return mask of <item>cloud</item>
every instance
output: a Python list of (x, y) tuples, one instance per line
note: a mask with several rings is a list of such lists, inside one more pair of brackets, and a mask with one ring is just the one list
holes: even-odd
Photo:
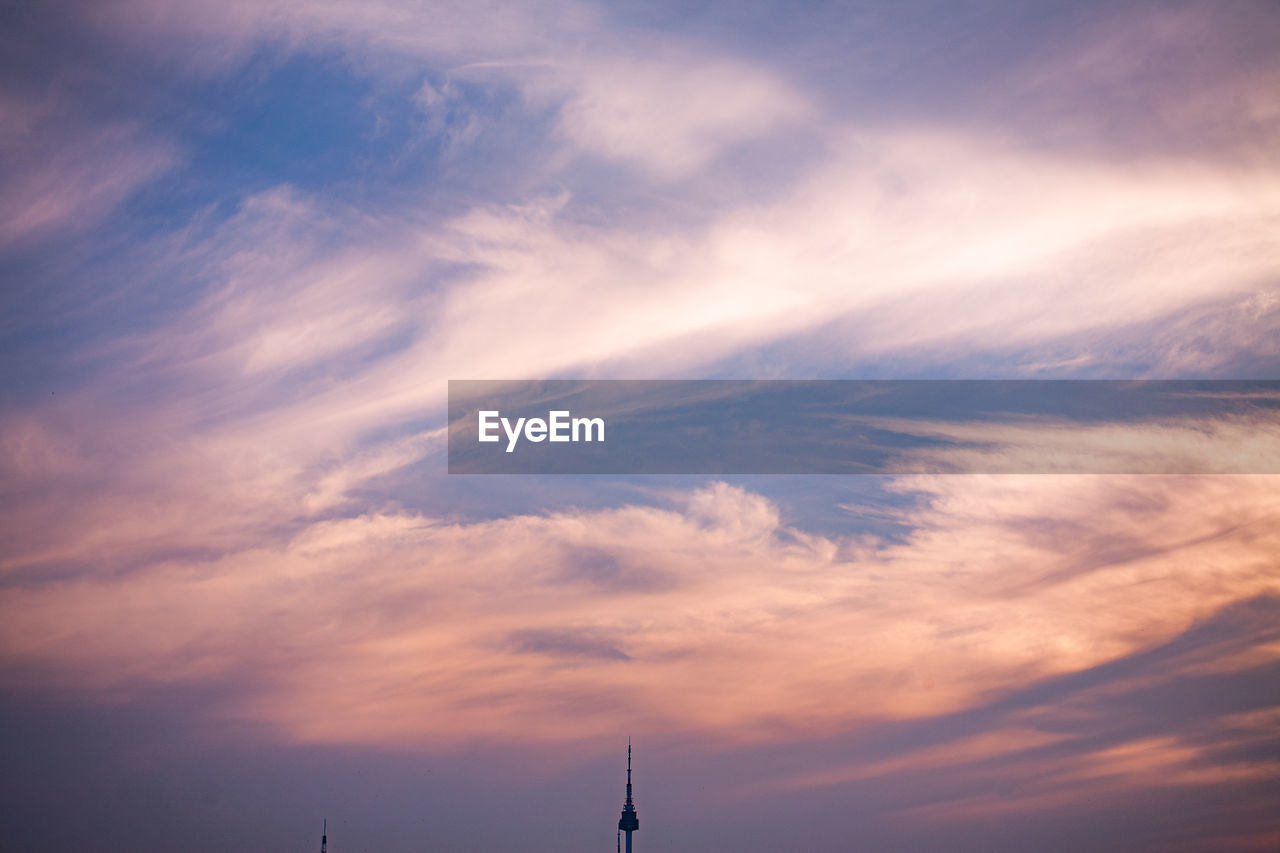
[[(1280, 190), (1267, 173), (1173, 162), (1138, 170), (1031, 153), (953, 134), (923, 131), (885, 135), (851, 134), (848, 151), (778, 198), (726, 209), (702, 224), (583, 222), (566, 192), (518, 205), (479, 204), (448, 218), (409, 205), (372, 211), (281, 187), (251, 196), (226, 221), (200, 224), (137, 249), (132, 259), (142, 270), (200, 284), (194, 305), (144, 330), (85, 348), (78, 357), (93, 367), (90, 381), (0, 419), (0, 465), (6, 473), (6, 569), (19, 579), (87, 571), (132, 572), (179, 555), (235, 552), (280, 540), (332, 516), (401, 511), (374, 483), (440, 455), (446, 378), (688, 375), (718, 361), (845, 320), (859, 329), (825, 357), (845, 364), (943, 344), (963, 353), (1113, 332), (1192, 309), (1209, 299), (1259, 301), (1280, 254), (1272, 251)], [(1150, 451), (1151, 431), (1098, 434), (1101, 452), (1133, 440)], [(661, 588), (680, 572), (662, 563), (631, 583)], [(1161, 447), (1176, 454), (1195, 450), (1200, 436), (1166, 433)], [(782, 351), (773, 362), (775, 372), (801, 371), (806, 359)], [(1040, 438), (1009, 434), (1014, 446), (1040, 446)], [(621, 566), (637, 565), (629, 554), (613, 554)]]
[(628, 58), (610, 54), (609, 59), (589, 59), (572, 72), (571, 82), (562, 84), (571, 93), (560, 114), (559, 128), (582, 151), (641, 166), (653, 177), (667, 180), (690, 177), (732, 144), (756, 138), (780, 127), (798, 124), (815, 117), (807, 97), (764, 70), (735, 60), (684, 56), (658, 45), (647, 45)]
[[(183, 548), (216, 548), (304, 525), (314, 516), (340, 508), (366, 483), (440, 451), (432, 419), (442, 414), (446, 378), (575, 375), (676, 376), (846, 318), (862, 331), (844, 338), (835, 356), (846, 363), (944, 343), (965, 353), (1121, 330), (1142, 319), (1152, 322), (1216, 298), (1262, 304), (1258, 282), (1273, 276), (1280, 190), (1267, 173), (1173, 162), (1135, 171), (994, 146), (981, 140), (923, 131), (885, 136), (850, 135), (851, 151), (775, 200), (730, 208), (705, 224), (582, 222), (566, 193), (518, 205), (479, 204), (445, 219), (411, 206), (370, 211), (280, 187), (249, 197), (233, 217), (140, 247), (133, 260), (155, 273), (201, 283), (199, 299), (177, 318), (79, 353), (95, 370), (92, 383), (3, 418), (5, 466), (35, 490), (7, 499), (14, 512), (9, 567), (66, 566), (93, 554), (115, 566), (117, 550), (146, 537), (160, 544), (183, 530)], [(807, 363), (783, 353), (774, 368), (784, 374)]]
[[(1276, 773), (1264, 750), (1274, 721), (1277, 484), (1269, 477), (911, 477), (883, 481), (896, 499), (875, 511), (901, 534), (887, 541), (850, 527), (817, 533), (782, 502), (723, 482), (660, 494), (616, 484), (460, 483), (441, 474), (446, 378), (694, 375), (730, 364), (743, 375), (928, 375), (992, 364), (999, 375), (1269, 373), (1276, 321), (1280, 187), (1266, 141), (1275, 125), (1274, 67), (1265, 12), (1111, 13), (1033, 53), (1028, 68), (953, 68), (902, 40), (900, 65), (865, 76), (878, 45), (857, 39), (863, 18), (822, 46), (856, 58), (820, 80), (800, 48), (754, 52), (704, 26), (676, 35), (639, 26), (622, 11), (578, 4), (160, 2), (129, 0), (74, 9), (79, 36), (105, 37), (162, 96), (58, 100), (5, 92), (0, 241), (24, 251), (49, 235), (77, 235), (94, 263), (67, 270), (57, 293), (93, 292), (94, 335), (79, 320), (60, 326), (58, 395), (9, 395), (0, 418), (0, 673), (14, 695), (67, 697), (87, 708), (155, 702), (200, 722), (244, 724), (279, 744), (413, 752), (516, 740), (589, 750), (624, 729), (707, 753), (765, 756), (760, 788), (722, 788), (724, 802), (853, 789), (906, 826), (1030, 812), (1047, 804), (1087, 813), (1092, 791), (1129, 804), (1147, 790), (1255, 792)], [(183, 154), (244, 130), (219, 92), (248, 78), (270, 90), (287, 59), (303, 56), (384, 106), (395, 100), (443, 144), (412, 149), (419, 171), (341, 171), (306, 189), (279, 170), (217, 186), (198, 214), (166, 231), (171, 201), (209, 178)], [(1190, 453), (1186, 431), (1126, 427), (1090, 435), (1100, 452)], [(40, 375), (24, 347), (54, 320), (18, 307), (13, 362)], [(455, 192), (433, 156), (477, 180), (509, 167), (480, 194)], [(161, 175), (174, 181), (137, 219), (121, 202)], [(535, 495), (543, 512), (498, 510), (507, 490)], [(1013, 428), (1002, 435), (1017, 454), (1041, 439)], [(212, 108), (211, 116), (159, 115), (177, 102)], [(486, 498), (471, 516), (451, 498), (470, 488)], [(351, 158), (382, 164), (384, 149), (352, 146)], [(951, 110), (911, 102), (926, 87)], [(820, 504), (821, 484), (795, 486)]]
[[(176, 42), (186, 46), (179, 62), (202, 73), (221, 73), (245, 61), (254, 49), (266, 44), (287, 52), (342, 51), (375, 75), (389, 64), (433, 67), (460, 78), (474, 78), (518, 91), (533, 104), (556, 111), (562, 138), (570, 143), (571, 153), (603, 157), (639, 167), (650, 176), (668, 180), (691, 176), (728, 147), (812, 116), (806, 98), (776, 73), (664, 33), (611, 25), (605, 16), (588, 5), (566, 2), (480, 7), (471, 3), (432, 4), (429, 14), (413, 3), (308, 2), (274, 7), (253, 3), (195, 3), (180, 16), (149, 0), (118, 2), (96, 23), (122, 40), (140, 41), (147, 50), (165, 52)], [(427, 107), (442, 101), (440, 93), (430, 86), (415, 93), (412, 100)]]
[(1013, 102), (1028, 131), (1062, 144), (1187, 153), (1217, 160), (1267, 161), (1267, 139), (1274, 136), (1280, 117), (1280, 99), (1276, 95), (1280, 72), (1267, 46), (1277, 35), (1276, 17), (1262, 4), (1239, 4), (1228, 7), (1173, 7), (1160, 4), (1139, 4), (1098, 15), (1084, 13), (1008, 77), (1011, 83), (999, 92), (1002, 112)]
[[(34, 683), (121, 694), (150, 683), (237, 685), (220, 713), (266, 721), (291, 740), (355, 743), (423, 743), (509, 735), (557, 740), (626, 727), (768, 741), (963, 712), (1040, 681), (1088, 671), (1165, 642), (1231, 603), (1280, 592), (1274, 561), (1277, 502), (1274, 478), (957, 477), (905, 479), (899, 486), (932, 495), (928, 506), (903, 512), (913, 533), (902, 543), (833, 539), (786, 527), (767, 499), (721, 483), (681, 496), (671, 508), (633, 506), (461, 523), (391, 512), (311, 523), (285, 542), (266, 540), (216, 556), (155, 559), (125, 575), (90, 574), (6, 591), (3, 642), (7, 668)], [(660, 570), (673, 581), (657, 586), (603, 585), (564, 566), (579, 552)], [(1224, 650), (1194, 663), (1235, 670), (1272, 658), (1259, 646), (1239, 660)], [(320, 702), (313, 691), (334, 678), (347, 689)], [(1153, 665), (1134, 678), (1162, 677)]]
[(1005, 473), (1207, 473), (1240, 474), (1280, 472), (1280, 430), (1270, 409), (1248, 415), (1229, 415), (1218, 419), (1201, 417), (1153, 418), (1131, 421), (1076, 422), (1053, 418), (1029, 418), (1011, 422), (981, 421), (954, 423), (886, 418), (856, 418), (857, 423), (898, 431), (903, 435), (939, 440), (950, 447), (910, 447), (888, 466), (895, 473), (930, 471)]
[[(1032, 350), (1023, 360), (1037, 373), (1092, 363), (1087, 343), (1103, 337), (1159, 349), (1144, 358), (1145, 371), (1227, 369), (1210, 354), (1230, 343), (1234, 321), (1196, 327), (1206, 345), (1189, 354), (1184, 340), (1149, 333), (1212, 305), (1263, 306), (1271, 295), (1280, 190), (1267, 164), (1165, 155), (1133, 160), (1082, 157), (1031, 145), (1007, 131), (916, 122), (856, 124), (833, 114), (778, 72), (693, 40), (664, 38), (578, 6), (504, 11), (478, 26), (474, 8), (442, 6), (427, 19), (403, 4), (198, 4), (182, 17), (149, 3), (123, 3), (102, 27), (155, 48), (184, 39), (250, 46), (270, 42), (298, 52), (347, 51), (361, 74), (394, 76), (374, 56), (410, 63), (417, 80), (425, 67), (449, 65), (442, 92), (457, 78), (499, 81), (524, 93), (530, 132), (548, 133), (533, 117), (551, 109), (551, 127), (581, 155), (610, 158), (664, 180), (683, 180), (720, 200), (692, 215), (687, 204), (617, 199), (629, 216), (597, 215), (571, 192), (521, 192), (444, 215), (427, 200), (356, 206), (284, 186), (253, 195), (213, 237), (162, 259), (172, 277), (210, 283), (211, 296), (145, 341), (151, 359), (191, 388), (195, 371), (215, 395), (234, 375), (242, 405), (277, 407), (282, 376), (294, 383), (287, 397), (296, 423), (340, 417), (355, 434), (379, 420), (417, 418), (439, 400), (438, 380), (452, 375), (507, 376), (514, 362), (529, 374), (662, 375), (689, 373), (777, 344), (770, 375), (813, 374), (812, 359), (793, 343), (835, 328), (822, 368), (932, 351), (948, 361), (990, 351)], [(746, 197), (729, 192), (709, 164), (726, 151), (789, 124), (822, 141), (798, 158), (788, 180)], [(569, 176), (575, 162), (550, 156), (545, 177)], [(1254, 321), (1261, 342), (1272, 318), (1264, 311)], [(243, 53), (221, 48), (231, 66), (245, 62)], [(1035, 353), (1050, 340), (1057, 353)]]
[(90, 121), (79, 115), (66, 98), (53, 93), (40, 98), (8, 91), (0, 94), (0, 148), (5, 163), (0, 170), (0, 247), (20, 246), (59, 231), (82, 232), (97, 224), (132, 192), (168, 171), (177, 160), (173, 146), (149, 133), (140, 123), (124, 120)]
[(592, 659), (624, 661), (630, 660), (629, 656), (618, 648), (613, 640), (599, 635), (590, 629), (542, 629), (513, 632), (508, 639), (517, 652), (572, 659), (578, 657)]

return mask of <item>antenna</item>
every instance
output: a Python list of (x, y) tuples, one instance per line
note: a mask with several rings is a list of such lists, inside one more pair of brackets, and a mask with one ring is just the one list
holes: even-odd
[(639, 823), (633, 799), (631, 756), (631, 745), (628, 737), (626, 783), (626, 795), (624, 804), (618, 824), (619, 833), (626, 832), (626, 853), (632, 853), (632, 833), (638, 830)]
[(327, 853), (327, 817), (323, 824), (321, 853)]

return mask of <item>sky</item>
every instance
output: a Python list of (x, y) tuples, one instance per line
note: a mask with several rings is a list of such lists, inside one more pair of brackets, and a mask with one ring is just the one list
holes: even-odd
[[(1280, 9), (1272, 2), (607, 3), (368, 0), (53, 0), (0, 6), (0, 848), (36, 851), (315, 850), (326, 818), (331, 851), (613, 850), (628, 736), (635, 747), (637, 850), (1252, 851), (1280, 847), (1280, 476), (1264, 473), (741, 476), (448, 475), (446, 410), (449, 379), (1280, 379)], [(1199, 426), (1134, 420), (1105, 435), (1151, 454), (1185, 452)]]

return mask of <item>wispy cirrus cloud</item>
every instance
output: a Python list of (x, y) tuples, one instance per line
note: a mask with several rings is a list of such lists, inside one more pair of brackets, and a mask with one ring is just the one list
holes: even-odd
[(0, 247), (12, 248), (59, 231), (83, 232), (100, 223), (128, 195), (168, 171), (178, 160), (173, 146), (131, 120), (87, 121), (75, 113), (74, 105), (54, 94), (38, 99), (29, 94), (0, 92), (0, 151), (4, 155), (0, 174)]
[[(1090, 150), (1179, 152), (1215, 159), (1275, 164), (1267, 143), (1280, 121), (1280, 99), (1276, 97), (1279, 68), (1270, 60), (1268, 46), (1280, 31), (1265, 4), (1244, 3), (1228, 7), (1172, 7), (1155, 4), (1137, 4), (1098, 15), (1081, 14), (1056, 42), (1029, 59), (1010, 79), (1013, 83), (999, 95), (1015, 103), (1014, 114), (1023, 117), (1030, 132), (1051, 144), (1083, 146)], [(1039, 131), (1030, 126), (1042, 121)]]
[(614, 28), (602, 11), (581, 3), (553, 2), (514, 7), (495, 4), (483, 10), (473, 4), (435, 4), (427, 15), (415, 3), (308, 2), (274, 9), (256, 4), (197, 3), (181, 15), (148, 0), (130, 0), (114, 4), (100, 24), (124, 40), (142, 39), (149, 49), (165, 50), (172, 43), (197, 46), (180, 60), (197, 73), (218, 73), (243, 62), (250, 51), (267, 43), (287, 53), (340, 50), (375, 75), (388, 65), (403, 74), (407, 65), (464, 79), (474, 77), (519, 91), (535, 105), (557, 113), (556, 127), (575, 155), (594, 155), (639, 167), (651, 177), (670, 179), (689, 177), (729, 146), (814, 116), (806, 97), (779, 74), (697, 44), (641, 28)]
[[(834, 168), (775, 203), (734, 210), (704, 228), (618, 227), (578, 222), (564, 195), (521, 206), (480, 206), (446, 220), (409, 210), (369, 213), (282, 188), (250, 197), (235, 215), (212, 228), (160, 242), (149, 256), (166, 274), (203, 282), (204, 295), (178, 318), (82, 355), (102, 366), (94, 383), (35, 410), (5, 417), (10, 469), (25, 469), (48, 498), (15, 506), (22, 542), (45, 536), (63, 554), (78, 541), (128, 540), (139, 516), (170, 516), (194, 537), (207, 520), (234, 517), (294, 520), (337, 506), (364, 481), (423, 458), (433, 447), (421, 422), (443, 411), (444, 379), (454, 376), (549, 376), (682, 374), (841, 320), (861, 331), (840, 341), (839, 359), (852, 364), (914, 347), (1007, 348), (1123, 330), (1218, 299), (1259, 305), (1274, 267), (1272, 245), (1280, 194), (1268, 177), (1171, 165), (1144, 175), (992, 150), (966, 140), (926, 138), (861, 139), (862, 168)], [(810, 363), (802, 352), (776, 361), (772, 371), (802, 370)], [(57, 509), (67, 488), (79, 494), (72, 513)], [(1181, 363), (1180, 342), (1170, 338), (1170, 363)], [(64, 470), (58, 486), (39, 471)], [(27, 560), (16, 547), (9, 565)]]
[[(720, 483), (656, 496), (634, 484), (459, 483), (442, 475), (444, 384), (449, 377), (746, 375), (1267, 376), (1275, 366), (1280, 185), (1268, 143), (1275, 125), (1273, 12), (1264, 5), (1198, 10), (1000, 8), (796, 16), (793, 10), (627, 10), (586, 4), (127, 2), (48, 13), (112, 59), (59, 42), (50, 64), (81, 55), (93, 74), (6, 95), (0, 237), (25, 256), (59, 234), (76, 250), (15, 267), (21, 276), (44, 274), (68, 312), (49, 318), (11, 298), (12, 365), (62, 380), (15, 389), (0, 416), (1, 656), (6, 689), (23, 697), (65, 696), (87, 708), (164, 702), (176, 716), (250, 724), (274, 745), (430, 752), (515, 739), (591, 752), (626, 728), (680, 753), (692, 773), (709, 754), (748, 756), (757, 788), (703, 775), (689, 803), (787, 803), (785, 826), (821, 834), (803, 804), (875, 803), (862, 817), (900, 822), (883, 847), (917, 827), (956, 827), (977, 816), (1089, 814), (1089, 794), (1194, 804), (1198, 834), (1151, 830), (1151, 846), (1267, 843), (1267, 813), (1253, 804), (1276, 778), (1266, 731), (1273, 726), (1276, 483), (1266, 477), (955, 477), (888, 480), (872, 513), (898, 534), (879, 540), (855, 519), (833, 532), (759, 492)], [(1189, 433), (1127, 426), (1093, 434), (1099, 452), (1194, 453)], [(327, 151), (300, 180), (275, 145)], [(1007, 427), (1005, 452), (1034, 452), (1042, 437)], [(503, 504), (507, 491), (536, 495), (537, 511)], [(1220, 813), (1204, 798), (1232, 795), (1241, 806)], [(136, 209), (121, 204), (147, 185), (160, 187)]]

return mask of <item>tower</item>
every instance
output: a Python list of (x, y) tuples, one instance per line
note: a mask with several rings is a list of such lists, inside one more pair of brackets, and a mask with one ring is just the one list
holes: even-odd
[(325, 819), (323, 824), (322, 835), (321, 853), (327, 853), (327, 819)]
[(630, 741), (628, 738), (628, 748), (626, 792), (626, 797), (618, 825), (618, 831), (626, 833), (626, 853), (632, 853), (632, 833), (638, 830), (639, 826), (638, 817), (632, 797), (631, 764), (631, 748)]

